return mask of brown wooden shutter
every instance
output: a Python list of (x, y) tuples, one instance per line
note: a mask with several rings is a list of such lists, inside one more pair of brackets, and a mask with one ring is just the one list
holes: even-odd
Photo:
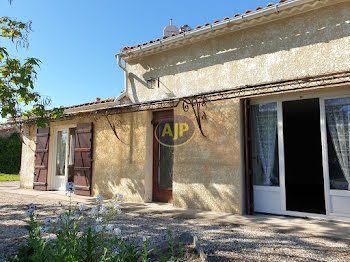
[(75, 193), (78, 195), (83, 195), (90, 196), (91, 194), (92, 165), (92, 147), (93, 123), (87, 123), (83, 124), (78, 124), (76, 130), (76, 139), (74, 161), (74, 173)]
[(49, 142), (49, 137), (50, 129), (48, 128), (38, 128), (37, 131), (36, 149), (35, 154), (34, 172), (34, 176), (33, 189), (35, 190), (39, 190), (43, 191), (47, 190), (47, 184), (48, 164)]
[(246, 212), (249, 216), (254, 214), (254, 209), (253, 180), (252, 176), (251, 157), (251, 152), (250, 119), (250, 103), (249, 99), (244, 99), (243, 102), (243, 107), (244, 129), (244, 149), (245, 171), (245, 180), (246, 208)]

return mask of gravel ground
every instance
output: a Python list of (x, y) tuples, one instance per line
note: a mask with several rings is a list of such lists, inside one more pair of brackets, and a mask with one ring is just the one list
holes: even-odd
[[(159, 213), (157, 216), (150, 213), (142, 214), (129, 210), (119, 216), (115, 223), (121, 228), (124, 236), (136, 243), (140, 243), (143, 236), (149, 236), (153, 245), (158, 245), (167, 238), (167, 229), (171, 229), (175, 235), (185, 232), (190, 232), (198, 236), (200, 243), (208, 257), (208, 261), (333, 261), (350, 261), (350, 241), (325, 238), (312, 237), (295, 233), (277, 232), (263, 228), (255, 228), (239, 225), (220, 225), (196, 219), (189, 219), (159, 218)], [(16, 254), (16, 248), (24, 242), (26, 233), (23, 220), (25, 216), (26, 205), (33, 202), (32, 197), (13, 193), (1, 193), (0, 198), (0, 258)], [(35, 198), (35, 203), (39, 209), (38, 213), (44, 216), (52, 216), (54, 212), (59, 210), (59, 202), (52, 199)]]

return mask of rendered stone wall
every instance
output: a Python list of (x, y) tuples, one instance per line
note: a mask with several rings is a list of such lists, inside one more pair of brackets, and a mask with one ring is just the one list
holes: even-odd
[[(141, 112), (117, 115), (113, 115), (109, 117), (112, 123), (116, 123), (119, 140), (115, 136), (107, 121), (103, 116), (96, 119), (86, 117), (74, 120), (67, 120), (54, 122), (50, 124), (49, 160), (48, 190), (52, 189), (52, 180), (55, 154), (54, 135), (56, 129), (60, 127), (71, 127), (79, 123), (94, 122), (93, 149), (93, 164), (92, 195), (102, 194), (106, 197), (111, 197), (117, 193), (122, 193), (127, 201), (136, 202), (143, 202), (151, 199), (151, 193), (150, 188), (146, 193), (145, 184), (149, 188), (152, 169), (152, 162), (148, 159), (152, 156), (151, 139), (147, 138), (152, 135), (152, 129), (150, 116), (151, 112)], [(29, 135), (24, 139), (27, 145), (23, 144), (22, 162), (21, 171), (21, 187), (32, 188), (33, 184), (35, 141), (36, 131), (34, 126)], [(34, 151), (30, 150), (28, 145), (34, 146)]]
[(24, 128), (23, 134), (22, 153), (21, 159), (20, 178), (20, 187), (23, 188), (27, 188), (32, 189), (33, 187), (34, 175), (34, 165), (35, 155), (36, 143), (35, 145), (36, 139), (36, 126), (34, 125), (25, 125)]
[(201, 109), (205, 111), (206, 119), (202, 121), (202, 127), (205, 137), (201, 135), (199, 130), (192, 110), (186, 113), (179, 107), (175, 108), (175, 115), (183, 115), (191, 119), (195, 124), (195, 135), (189, 142), (184, 145), (175, 148), (173, 184), (173, 193), (174, 205), (179, 207), (197, 209), (218, 211), (238, 214), (242, 214), (243, 210), (243, 182), (241, 166), (242, 159), (241, 128), (240, 100), (236, 99), (217, 102), (209, 102)]
[[(184, 46), (174, 49), (132, 60), (126, 58), (129, 75), (129, 95), (132, 100), (137, 102), (176, 97), (188, 96), (200, 93), (233, 88), (240, 86), (292, 79), (321, 74), (350, 70), (350, 1), (304, 13), (291, 17), (230, 33)], [(160, 84), (153, 87), (148, 86), (146, 80), (160, 77)]]

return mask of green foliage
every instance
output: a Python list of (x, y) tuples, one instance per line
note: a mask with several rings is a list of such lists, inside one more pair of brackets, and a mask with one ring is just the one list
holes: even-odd
[(0, 182), (3, 181), (19, 181), (20, 179), (20, 175), (18, 174), (4, 174), (0, 173)]
[[(21, 61), (11, 56), (5, 47), (0, 46), (0, 114), (2, 118), (11, 117), (16, 120), (20, 117), (27, 118), (34, 118), (39, 127), (44, 127), (49, 123), (49, 119), (59, 119), (63, 117), (63, 109), (57, 108), (50, 110), (46, 110), (41, 100), (40, 94), (34, 90), (34, 82), (37, 77), (37, 71), (40, 67), (41, 60), (34, 58), (28, 58)], [(31, 22), (25, 23), (4, 16), (0, 18), (0, 38), (8, 39), (19, 46), (26, 47), (28, 46), (28, 34), (31, 30)], [(39, 106), (36, 104), (42, 104)]]
[(168, 246), (169, 254), (165, 256), (164, 255), (161, 250), (157, 253), (159, 253), (159, 261), (162, 262), (170, 262), (168, 261), (177, 262), (181, 262), (185, 261), (184, 258), (183, 247), (181, 242), (178, 243), (178, 250), (175, 245), (175, 240), (174, 238), (171, 230), (168, 230), (167, 233), (169, 239), (168, 240)]
[[(97, 204), (89, 210), (88, 206), (82, 205), (78, 208), (72, 206), (71, 195), (72, 191), (69, 191), (70, 203), (68, 207), (64, 207), (63, 212), (58, 215), (56, 219), (46, 218), (44, 222), (40, 222), (36, 213), (36, 208), (34, 204), (30, 204), (26, 214), (29, 218), (26, 222), (26, 228), (28, 231), (28, 236), (26, 245), (19, 248), (18, 253), (15, 258), (8, 258), (12, 262), (86, 262), (93, 262), (97, 261), (106, 262), (146, 262), (151, 261), (150, 254), (152, 251), (149, 247), (149, 239), (144, 237), (142, 246), (136, 246), (123, 240), (128, 236), (121, 237), (120, 229), (111, 227), (110, 223), (117, 215), (121, 213), (120, 204), (123, 200), (121, 194), (105, 204), (102, 197), (96, 199)], [(171, 254), (169, 258), (163, 257), (158, 261), (184, 261), (181, 259), (177, 259), (174, 249), (174, 243), (171, 232), (169, 230), (169, 244), (172, 248)]]
[(20, 169), (21, 159), (22, 144), (19, 133), (14, 133), (8, 138), (1, 138), (0, 136), (0, 171), (1, 173), (12, 174), (18, 174)]

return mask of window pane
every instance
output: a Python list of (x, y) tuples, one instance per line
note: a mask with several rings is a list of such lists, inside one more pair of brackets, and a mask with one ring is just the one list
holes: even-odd
[(279, 186), (279, 174), (278, 151), (277, 128), (277, 103), (269, 103), (251, 106), (251, 135), (252, 141), (251, 145), (252, 157), (252, 167), (254, 179), (254, 185), (273, 186)]
[(59, 176), (65, 176), (65, 169), (66, 153), (67, 133), (66, 131), (58, 131), (57, 136), (58, 134), (57, 145), (56, 165), (56, 175)]
[(338, 99), (330, 99), (325, 101), (325, 105), (327, 128), (328, 159), (329, 165), (330, 189), (349, 190), (350, 178), (350, 103), (350, 98), (340, 98)]
[(68, 165), (70, 166), (74, 165), (74, 158), (75, 142), (75, 134), (76, 128), (70, 128), (69, 131), (69, 161)]

